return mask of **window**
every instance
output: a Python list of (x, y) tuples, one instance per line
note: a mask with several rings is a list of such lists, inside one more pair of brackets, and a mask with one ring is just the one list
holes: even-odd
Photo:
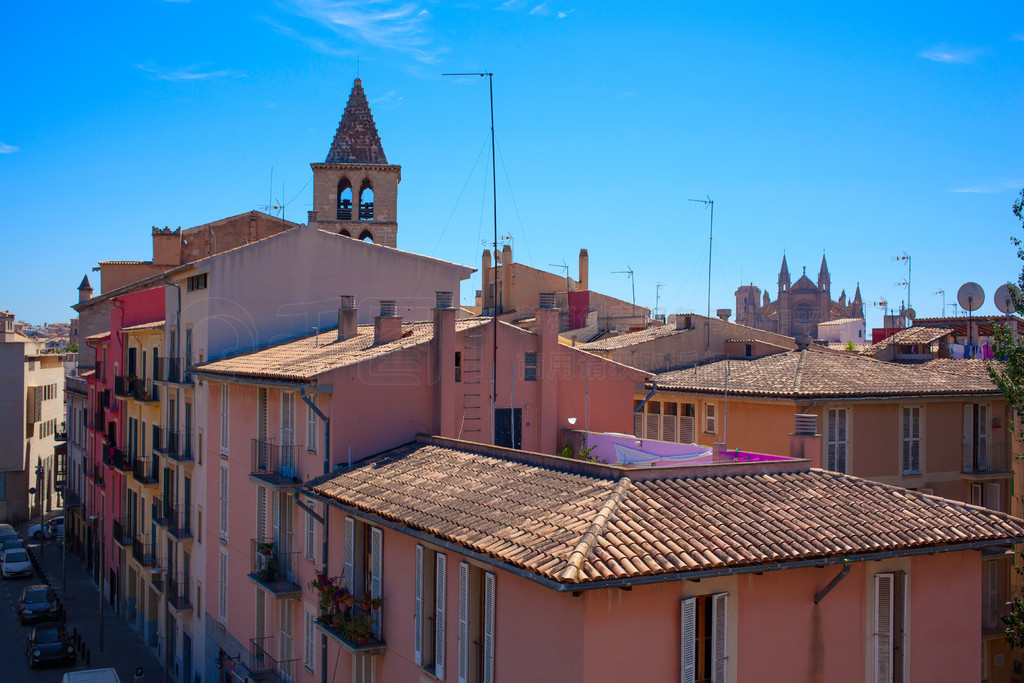
[(920, 474), (921, 428), (921, 408), (916, 406), (905, 406), (902, 412), (902, 470), (904, 475), (913, 475)]
[[(306, 417), (306, 447), (307, 451), (315, 453), (317, 450), (317, 416), (312, 406), (307, 404)], [(309, 400), (315, 405), (318, 397), (314, 394), (308, 396)]]
[(196, 618), (201, 619), (203, 614), (202, 599), (202, 583), (198, 580), (196, 580)]
[(221, 539), (226, 540), (228, 532), (228, 469), (225, 467), (220, 467), (220, 533)]
[(188, 277), (186, 282), (187, 284), (187, 291), (193, 291), (207, 288), (207, 280), (208, 274), (204, 273), (197, 275)]
[(706, 434), (716, 434), (716, 405), (712, 403), (705, 403), (705, 428), (704, 430)]
[(416, 663), (439, 679), (444, 679), (445, 656), (446, 566), (447, 556), (418, 544), (415, 551), (414, 608), (414, 651)]
[(827, 410), (826, 469), (837, 472), (847, 473), (847, 459), (848, 411), (844, 408), (837, 408)]
[(971, 504), (997, 511), (1001, 509), (1000, 501), (1001, 499), (999, 482), (986, 482), (984, 483), (972, 483), (971, 488)]
[(202, 543), (203, 527), (203, 510), (202, 506), (197, 506), (197, 527), (196, 531), (197, 537), (197, 543)]
[(988, 406), (984, 404), (964, 404), (963, 409), (963, 473), (981, 472), (989, 471), (988, 454), (988, 424), (987, 413)]
[(906, 600), (907, 590), (907, 575), (901, 571), (875, 574), (874, 626), (873, 630), (874, 646), (874, 682), (879, 683), (893, 683), (905, 681), (905, 667), (904, 660)]
[(458, 683), (494, 683), (494, 646), (495, 634), (494, 621), (496, 576), (464, 561), (459, 564), (458, 633)]
[(316, 521), (312, 514), (306, 511), (305, 516), (306, 521), (305, 532), (305, 548), (304, 557), (311, 562), (316, 562), (315, 525)]
[(753, 345), (749, 343), (744, 345), (744, 357), (748, 358), (753, 357)]
[[(343, 571), (342, 579), (344, 587), (357, 596), (368, 592), (372, 598), (382, 597), (383, 533), (381, 529), (358, 521), (351, 516), (347, 516), (344, 521)], [(381, 639), (381, 610), (374, 610), (371, 616), (373, 629), (373, 637)]]
[(725, 683), (727, 676), (728, 650), (727, 645), (728, 623), (728, 593), (714, 594), (683, 599), (681, 609), (681, 658), (683, 683), (707, 682), (712, 683)]
[(538, 354), (535, 352), (526, 352), (524, 360), (524, 381), (531, 382), (537, 381), (538, 359)]
[(462, 370), (462, 352), (455, 352), (454, 370), (455, 374), (455, 382), (461, 382)]
[(303, 660), (305, 668), (311, 672), (315, 672), (315, 615), (307, 606), (304, 611), (304, 637)]
[(230, 398), (229, 387), (226, 383), (221, 385), (220, 418), (220, 448), (222, 456), (228, 457), (229, 453), (229, 402)]
[(227, 555), (222, 551), (219, 556), (218, 614), (220, 622), (226, 625), (227, 619)]

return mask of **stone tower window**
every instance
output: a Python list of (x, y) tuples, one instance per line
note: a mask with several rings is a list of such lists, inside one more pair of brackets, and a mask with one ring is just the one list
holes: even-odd
[(360, 220), (373, 220), (374, 203), (374, 194), (372, 186), (369, 180), (364, 180), (361, 186), (359, 194), (359, 216)]
[(346, 229), (341, 229), (339, 232), (340, 235), (347, 237), (351, 237), (351, 233)]
[(352, 220), (352, 189), (351, 184), (347, 178), (343, 178), (339, 181), (337, 197), (338, 195), (337, 218), (340, 220)]
[(364, 230), (359, 234), (359, 238), (362, 242), (368, 240), (372, 242), (374, 241), (372, 233), (368, 230)]

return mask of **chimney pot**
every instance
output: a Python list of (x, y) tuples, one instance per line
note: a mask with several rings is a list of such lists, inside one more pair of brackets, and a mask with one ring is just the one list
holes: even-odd
[(551, 292), (543, 292), (539, 294), (539, 308), (545, 310), (555, 309), (555, 293)]
[(338, 341), (352, 338), (356, 336), (358, 332), (358, 312), (355, 306), (354, 300), (354, 296), (348, 295), (341, 295), (341, 307), (338, 312)]
[(397, 308), (395, 300), (381, 300), (380, 305), (380, 315), (375, 318), (374, 323), (374, 344), (386, 344), (400, 339), (402, 335), (402, 318), (397, 315)]
[(454, 295), (452, 291), (436, 291), (436, 308), (454, 308)]
[(380, 300), (380, 317), (393, 317), (397, 315), (397, 306), (395, 300)]

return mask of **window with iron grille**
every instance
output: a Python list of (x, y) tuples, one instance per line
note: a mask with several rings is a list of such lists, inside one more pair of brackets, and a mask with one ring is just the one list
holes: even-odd
[(538, 354), (535, 352), (526, 352), (524, 362), (524, 381), (534, 382), (537, 381), (538, 361)]

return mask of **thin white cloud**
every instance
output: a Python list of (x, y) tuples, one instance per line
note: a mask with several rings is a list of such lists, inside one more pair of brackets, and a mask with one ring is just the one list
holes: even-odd
[(1016, 192), (1024, 183), (1022, 179), (1009, 180), (961, 187), (949, 190), (949, 192), (960, 193), (983, 194), (993, 194), (1010, 191)]
[(967, 187), (955, 188), (948, 191), (955, 193), (992, 194), (998, 192), (999, 190), (991, 187), (973, 186)]
[(352, 50), (338, 47), (326, 41), (303, 34), (296, 30), (267, 17), (262, 17), (263, 20), (271, 26), (274, 30), (283, 35), (298, 41), (313, 51), (330, 56), (347, 57), (355, 56), (356, 52)]
[(575, 12), (575, 9), (571, 9), (566, 11), (558, 11), (556, 16), (560, 19), (564, 19)]
[(536, 6), (531, 9), (528, 14), (531, 15), (537, 15), (546, 16), (550, 14), (550, 12), (547, 7), (545, 2), (541, 4)]
[(959, 48), (953, 48), (944, 44), (929, 48), (918, 53), (918, 56), (933, 61), (944, 63), (968, 63), (972, 62), (977, 54), (977, 50), (973, 49)]
[(370, 102), (375, 108), (382, 107), (387, 107), (401, 103), (403, 99), (396, 90), (391, 90), (378, 97), (371, 99)]
[(0, 154), (10, 154), (15, 153), (19, 151), (19, 147), (0, 142)]
[(194, 65), (183, 67), (165, 67), (148, 64), (136, 64), (137, 68), (152, 75), (155, 79), (174, 81), (189, 81), (238, 76), (239, 72), (228, 70), (207, 70), (205, 65)]
[(413, 2), (396, 2), (392, 0), (291, 0), (290, 4), (299, 15), (309, 19), (343, 39), (353, 40), (374, 46), (406, 52), (418, 61), (429, 64), (436, 63), (442, 50), (430, 47), (429, 28), (430, 13)]

